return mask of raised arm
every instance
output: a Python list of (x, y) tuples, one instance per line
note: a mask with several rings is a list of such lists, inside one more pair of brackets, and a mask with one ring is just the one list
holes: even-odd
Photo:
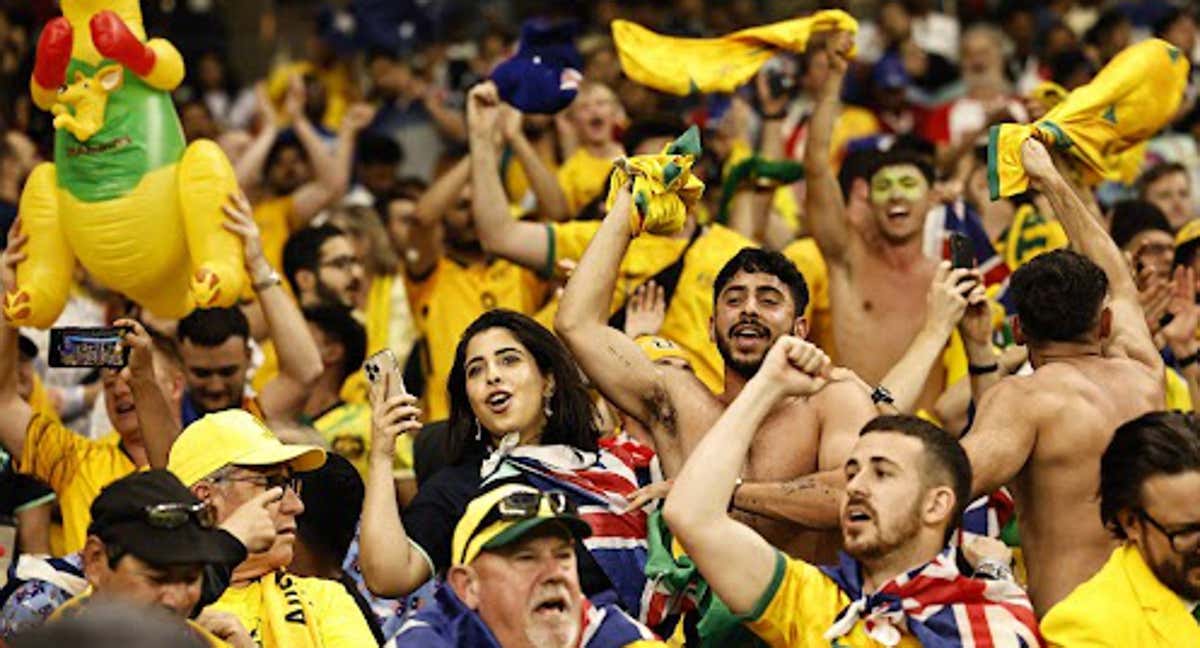
[[(0, 442), (12, 457), (21, 457), (29, 423), (34, 415), (31, 407), (19, 396), (17, 387), (18, 359), (18, 332), (5, 322), (0, 325)], [(20, 231), (20, 218), (13, 223), (8, 240), (8, 246), (0, 256), (0, 279), (6, 294), (11, 293), (16, 282), (16, 266), (26, 258), (23, 248), (29, 238)]]
[(360, 541), (360, 557), (362, 572), (369, 589), (378, 595), (393, 597), (407, 595), (433, 576), (432, 567), (412, 545), (402, 524), (394, 488), (393, 471), (393, 451), (398, 435), (420, 431), (420, 410), (415, 407), (415, 398), (405, 395), (385, 401), (380, 394), (386, 393), (386, 383), (383, 388), (373, 386), (370, 395), (372, 407), (372, 441), (361, 520)]
[(290, 419), (303, 406), (309, 390), (322, 373), (323, 365), (319, 350), (297, 305), (284, 290), (280, 282), (271, 280), (278, 277), (264, 257), (258, 228), (252, 216), (250, 206), (244, 195), (237, 195), (223, 208), (227, 217), (225, 228), (243, 238), (246, 269), (252, 281), (278, 357), (279, 374), (264, 386), (257, 399), (266, 419)]
[(260, 128), (249, 146), (234, 164), (237, 181), (242, 190), (249, 192), (261, 184), (266, 160), (278, 137), (279, 132), (276, 114), (268, 96), (264, 82), (260, 82), (255, 88), (258, 110), (261, 120)]
[[(360, 126), (353, 118), (354, 107), (348, 112), (339, 132), (333, 153), (305, 114), (303, 101), (304, 83), (297, 78), (290, 89), (286, 104), (293, 119), (293, 129), (313, 169), (314, 179), (300, 187), (293, 195), (293, 207), (288, 219), (291, 230), (303, 229), (321, 211), (345, 194), (347, 189), (354, 147), (354, 139)], [(298, 106), (294, 95), (301, 92), (301, 96)]]
[[(486, 82), (473, 87), (468, 96), (468, 121), (470, 133), (470, 174), (473, 192), (472, 208), (476, 227), (482, 247), (490, 253), (530, 269), (541, 271), (546, 269), (549, 250), (548, 231), (544, 224), (515, 220), (509, 212), (509, 203), (500, 179), (497, 137), (501, 105), (494, 83)], [(547, 179), (555, 186), (558, 196), (563, 197), (561, 189), (557, 188), (557, 182), (552, 176)], [(537, 157), (530, 146), (532, 157)], [(565, 196), (562, 208), (565, 212)]]
[(829, 76), (818, 93), (814, 110), (808, 124), (804, 158), (806, 177), (805, 218), (809, 228), (827, 262), (831, 264), (840, 264), (844, 262), (851, 236), (850, 225), (845, 214), (844, 199), (830, 160), (832, 132), (840, 111), (840, 97), (842, 82), (848, 66), (845, 56), (853, 39), (848, 34), (841, 32), (827, 40), (824, 54), (829, 62)]
[(171, 447), (182, 430), (180, 421), (158, 383), (155, 373), (152, 338), (138, 321), (128, 319), (114, 321), (114, 326), (127, 326), (132, 330), (125, 337), (125, 343), (129, 348), (130, 389), (137, 405), (136, 414), (150, 467), (156, 469), (166, 469)]
[(809, 395), (818, 389), (823, 381), (813, 377), (827, 370), (829, 361), (819, 349), (797, 338), (785, 337), (779, 339), (768, 353), (759, 371), (695, 448), (674, 483), (663, 509), (663, 514), (670, 528), (716, 594), (734, 614), (748, 614), (769, 588), (777, 561), (777, 550), (749, 527), (733, 519), (727, 509), (755, 433), (772, 410), (787, 397)]
[(543, 221), (560, 222), (570, 220), (574, 215), (568, 212), (567, 199), (555, 176), (545, 164), (525, 135), (522, 128), (523, 116), (519, 110), (510, 106), (504, 106), (500, 119), (503, 135), (524, 171), (537, 200), (538, 214)]
[(1111, 298), (1112, 332), (1106, 346), (1106, 353), (1126, 356), (1144, 365), (1157, 376), (1162, 374), (1163, 364), (1145, 321), (1135, 282), (1121, 253), (1098, 219), (1087, 207), (1074, 188), (1059, 172), (1045, 147), (1035, 139), (1029, 138), (1021, 146), (1022, 161), (1026, 171), (1037, 188), (1050, 202), (1057, 218), (1063, 226), (1073, 247), (1097, 264), (1104, 272), (1108, 280)]
[(632, 416), (652, 430), (663, 428), (674, 429), (675, 414), (661, 369), (652, 363), (631, 338), (608, 325), (609, 311), (621, 261), (632, 239), (629, 220), (631, 197), (627, 189), (623, 189), (581, 258), (565, 289), (555, 321), (555, 329), (594, 386), (619, 409)]

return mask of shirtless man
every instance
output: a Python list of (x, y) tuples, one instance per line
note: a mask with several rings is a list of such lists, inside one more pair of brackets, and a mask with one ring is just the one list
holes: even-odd
[[(746, 247), (724, 266), (714, 282), (713, 312), (709, 333), (724, 360), (724, 392), (715, 396), (689, 370), (652, 363), (631, 338), (607, 325), (610, 304), (621, 261), (632, 239), (629, 222), (630, 194), (623, 190), (581, 259), (565, 291), (555, 323), (557, 331), (592, 382), (617, 407), (644, 425), (652, 434), (667, 477), (677, 474), (688, 454), (757, 371), (771, 345), (783, 335), (806, 336), (808, 326), (803, 314), (808, 297), (803, 277), (782, 254)], [(807, 560), (830, 560), (840, 544), (835, 534), (803, 532), (810, 529), (837, 530), (837, 501), (843, 481), (839, 468), (856, 441), (859, 428), (876, 413), (867, 392), (855, 381), (832, 384), (812, 397), (785, 400), (768, 417), (754, 439), (742, 474), (746, 482), (736, 489), (732, 505), (742, 519), (780, 549)]]
[(1099, 461), (1117, 426), (1144, 413), (1164, 408), (1163, 364), (1148, 331), (1132, 277), (1121, 254), (1100, 224), (1056, 169), (1044, 146), (1031, 139), (1022, 146), (1022, 157), (1026, 172), (1049, 201), (1075, 248), (1082, 252), (1056, 251), (1038, 257), (1015, 272), (1010, 283), (1018, 315), (1014, 326), (1018, 340), (1027, 344), (1034, 374), (1004, 378), (983, 396), (972, 430), (962, 441), (973, 468), (973, 493), (980, 496), (1008, 484), (1015, 495), (1031, 599), (1039, 616), (1100, 569), (1116, 544), (1101, 525), (1098, 507)]
[[(896, 365), (925, 322), (926, 293), (939, 263), (925, 256), (921, 247), (926, 215), (933, 203), (931, 188), (934, 173), (929, 162), (914, 154), (887, 152), (872, 167), (869, 176), (871, 214), (856, 228), (848, 217), (838, 180), (830, 161), (831, 134), (839, 112), (839, 98), (847, 66), (845, 55), (852, 41), (848, 34), (840, 33), (827, 41), (823, 54), (829, 61), (830, 73), (817, 95), (804, 156), (807, 179), (805, 211), (810, 229), (829, 268), (829, 291), (836, 361), (854, 371), (870, 384), (877, 386), (891, 368)], [(945, 373), (939, 364), (929, 375), (916, 407), (931, 411), (945, 386)]]

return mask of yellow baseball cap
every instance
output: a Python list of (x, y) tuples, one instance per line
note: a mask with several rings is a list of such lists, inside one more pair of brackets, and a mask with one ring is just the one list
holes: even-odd
[[(465, 513), (456, 526), (452, 541), (452, 559), (454, 565), (469, 565), (484, 549), (496, 549), (517, 541), (531, 531), (546, 523), (559, 523), (576, 539), (586, 538), (592, 534), (591, 526), (579, 517), (570, 506), (563, 492), (545, 493), (525, 484), (505, 484), (479, 495), (467, 505)], [(506, 507), (518, 510), (506, 516)]]
[(189, 487), (226, 465), (251, 466), (265, 466), (286, 463), (296, 472), (315, 470), (325, 463), (325, 452), (322, 448), (310, 445), (285, 445), (256, 417), (241, 409), (231, 409), (207, 415), (188, 426), (175, 441), (170, 451), (167, 468)]

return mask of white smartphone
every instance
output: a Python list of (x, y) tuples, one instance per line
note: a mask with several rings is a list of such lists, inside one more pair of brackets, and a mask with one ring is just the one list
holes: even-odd
[(389, 349), (384, 349), (370, 356), (364, 363), (364, 370), (372, 386), (381, 386), (384, 382), (384, 375), (389, 376), (387, 393), (383, 395), (386, 400), (395, 396), (407, 393), (403, 378), (403, 371), (394, 352)]

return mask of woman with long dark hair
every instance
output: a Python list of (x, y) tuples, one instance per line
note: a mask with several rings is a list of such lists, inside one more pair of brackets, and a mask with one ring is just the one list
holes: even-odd
[(397, 435), (421, 430), (420, 413), (412, 396), (399, 396), (385, 401), (373, 390), (373, 438), (361, 537), (361, 568), (370, 590), (385, 596), (406, 595), (450, 566), (452, 533), (468, 502), (479, 493), (480, 487), (510, 480), (524, 481), (542, 489), (565, 490), (587, 520), (589, 515), (603, 516), (606, 529), (600, 539), (622, 538), (629, 550), (579, 551), (581, 582), (585, 594), (636, 609), (641, 591), (645, 553), (645, 512), (625, 512), (629, 494), (639, 486), (627, 452), (601, 448), (594, 407), (577, 367), (564, 345), (549, 331), (524, 314), (496, 309), (479, 317), (461, 336), (448, 382), (451, 411), (444, 444), (447, 465), (428, 479), (402, 517), (397, 509), (391, 474), (391, 449)]

